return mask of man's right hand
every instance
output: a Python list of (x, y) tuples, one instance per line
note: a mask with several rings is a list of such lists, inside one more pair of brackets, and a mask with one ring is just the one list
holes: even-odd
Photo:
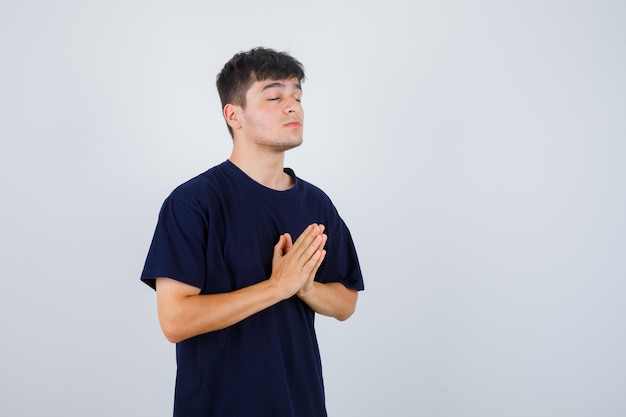
[(293, 244), (289, 234), (283, 234), (274, 248), (271, 278), (250, 286), (226, 293), (199, 295), (201, 289), (167, 277), (160, 277), (156, 279), (158, 312), (162, 329), (168, 340), (175, 343), (200, 334), (222, 329), (236, 323), (282, 300), (289, 298), (307, 285), (311, 285), (317, 271), (325, 256), (324, 246), (328, 237), (324, 233), (324, 226), (313, 224), (308, 227)]
[(291, 297), (307, 285), (311, 285), (316, 273), (326, 254), (324, 247), (328, 237), (323, 233), (325, 229), (324, 225), (310, 224), (293, 244), (292, 239), (288, 233), (281, 235), (278, 242), (274, 247), (272, 266), (272, 273), (270, 280), (284, 299)]

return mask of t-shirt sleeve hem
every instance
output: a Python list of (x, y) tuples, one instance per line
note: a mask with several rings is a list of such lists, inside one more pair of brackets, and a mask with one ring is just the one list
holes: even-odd
[(157, 273), (150, 271), (143, 273), (141, 277), (141, 281), (156, 290), (156, 279), (161, 277), (173, 279), (180, 282), (193, 286), (197, 288), (201, 288), (198, 283), (198, 280), (189, 279), (188, 277), (184, 277), (181, 273), (177, 272), (167, 271), (160, 271)]
[(364, 287), (363, 283), (356, 283), (344, 281), (337, 281), (344, 285), (347, 288), (359, 291), (363, 291), (364, 289)]

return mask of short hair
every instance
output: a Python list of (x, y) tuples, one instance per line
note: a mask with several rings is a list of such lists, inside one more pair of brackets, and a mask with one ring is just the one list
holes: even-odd
[[(232, 104), (246, 108), (246, 94), (251, 85), (256, 81), (287, 79), (295, 77), (300, 82), (304, 81), (305, 77), (304, 67), (300, 62), (285, 52), (279, 52), (270, 48), (258, 47), (245, 52), (240, 52), (234, 55), (225, 65), (217, 77), (216, 83), (223, 110), (225, 104)], [(232, 128), (227, 124), (229, 132), (233, 136)]]

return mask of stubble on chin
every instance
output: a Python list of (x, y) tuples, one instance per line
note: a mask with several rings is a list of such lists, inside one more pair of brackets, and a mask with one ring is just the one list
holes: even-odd
[(285, 152), (289, 150), (293, 149), (299, 146), (304, 142), (302, 136), (297, 138), (281, 139), (270, 140), (258, 138), (257, 144), (264, 147), (270, 149), (275, 152)]

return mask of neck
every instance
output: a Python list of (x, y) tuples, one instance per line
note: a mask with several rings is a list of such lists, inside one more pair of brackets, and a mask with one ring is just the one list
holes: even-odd
[(284, 172), (284, 152), (274, 152), (270, 153), (264, 152), (245, 152), (235, 145), (229, 159), (230, 161), (255, 181), (264, 186), (279, 191), (287, 190), (293, 186), (292, 178)]

